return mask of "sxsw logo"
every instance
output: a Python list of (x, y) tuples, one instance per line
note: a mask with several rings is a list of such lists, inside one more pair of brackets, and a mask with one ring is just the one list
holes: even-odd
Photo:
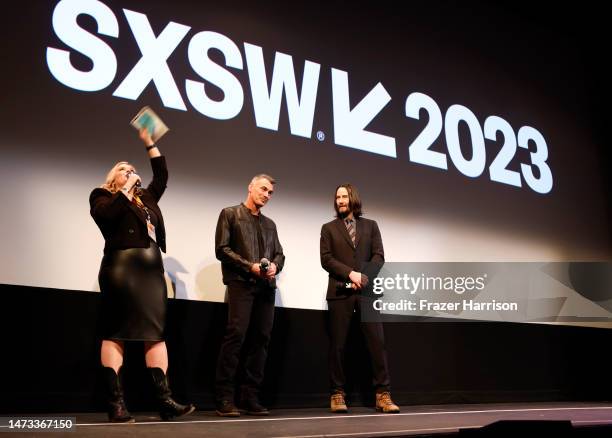
[[(212, 31), (193, 32), (190, 26), (170, 21), (159, 33), (154, 32), (145, 14), (123, 8), (122, 12), (140, 52), (140, 58), (111, 94), (116, 97), (137, 100), (147, 86), (152, 82), (165, 107), (183, 111), (188, 111), (181, 89), (192, 108), (207, 117), (219, 120), (233, 119), (243, 110), (245, 92), (236, 76), (246, 69), (256, 125), (277, 132), (283, 98), (286, 104), (291, 135), (311, 138), (321, 69), (320, 64), (305, 59), (300, 91), (297, 86), (293, 56), (276, 51), (270, 81), (267, 77), (262, 47), (245, 42), (240, 47), (225, 35)], [(447, 171), (450, 163), (467, 178), (477, 178), (487, 171), (490, 181), (521, 188), (525, 182), (534, 192), (548, 194), (553, 186), (553, 175), (548, 163), (548, 145), (543, 135), (532, 126), (522, 126), (516, 131), (502, 116), (490, 115), (482, 123), (469, 108), (459, 104), (449, 106), (444, 112), (432, 98), (422, 93), (414, 92), (406, 97), (404, 115), (411, 119), (425, 119), (428, 123), (407, 147), (410, 162)], [(60, 0), (54, 9), (52, 19), (53, 29), (63, 47), (47, 47), (46, 60), (50, 72), (60, 83), (77, 90), (95, 92), (107, 88), (116, 80), (118, 61), (113, 49), (98, 35), (119, 39), (119, 17), (103, 2), (96, 0)], [(345, 71), (331, 67), (334, 144), (396, 158), (396, 138), (365, 129), (392, 99), (380, 81), (351, 109), (350, 104), (349, 74)], [(175, 78), (167, 61), (190, 32), (186, 56), (190, 66), (200, 80)], [(79, 52), (91, 60), (92, 68), (88, 71), (79, 70), (70, 61), (71, 51)], [(80, 27), (76, 19), (82, 14), (93, 18), (97, 25), (96, 35)], [(464, 154), (459, 134), (461, 125), (469, 128), (471, 153)], [(206, 83), (214, 85), (224, 92), (221, 100), (212, 99), (207, 92)], [(433, 150), (432, 146), (442, 134), (446, 145), (446, 152)], [(221, 52), (223, 64), (215, 63), (208, 55), (211, 50)], [(517, 147), (529, 150), (528, 158), (517, 154)], [(487, 161), (488, 151), (494, 145), (495, 157)]]
[[(297, 89), (292, 55), (276, 52), (270, 87), (267, 80), (262, 47), (253, 44), (243, 43), (244, 57), (238, 45), (222, 34), (211, 31), (202, 31), (191, 35), (186, 56), (194, 72), (207, 82), (221, 88), (225, 97), (220, 101), (211, 99), (207, 94), (205, 82), (194, 80), (177, 81), (166, 61), (192, 29), (188, 26), (170, 21), (156, 36), (145, 14), (124, 9), (123, 13), (141, 53), (141, 58), (113, 92), (114, 97), (137, 100), (149, 83), (153, 83), (165, 107), (187, 111), (187, 107), (178, 87), (183, 88), (190, 104), (197, 112), (214, 119), (225, 120), (234, 118), (241, 112), (244, 102), (244, 91), (234, 72), (247, 71), (257, 127), (278, 131), (282, 98), (286, 102), (291, 134), (311, 139), (321, 66), (317, 63), (305, 60), (301, 90)], [(53, 12), (52, 23), (55, 34), (69, 49), (48, 47), (46, 55), (48, 67), (52, 75), (64, 85), (82, 91), (93, 92), (103, 90), (116, 79), (118, 60), (111, 47), (97, 36), (80, 27), (76, 18), (82, 14), (90, 15), (96, 21), (98, 34), (119, 39), (119, 24), (117, 16), (108, 6), (98, 0), (61, 0)], [(352, 110), (349, 104), (348, 72), (332, 68), (334, 140), (336, 144), (396, 158), (395, 138), (364, 130), (392, 98), (379, 82)], [(70, 62), (70, 50), (76, 50), (91, 59), (93, 66), (90, 71), (80, 71)], [(226, 65), (220, 65), (209, 59), (208, 52), (213, 49), (222, 52)]]

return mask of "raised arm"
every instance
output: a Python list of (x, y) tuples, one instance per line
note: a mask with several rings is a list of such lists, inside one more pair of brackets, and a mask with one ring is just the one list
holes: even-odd
[(147, 129), (144, 128), (139, 131), (139, 135), (146, 148), (151, 161), (151, 165), (153, 173), (153, 178), (147, 187), (147, 189), (158, 203), (167, 186), (168, 174), (165, 158), (161, 153), (157, 145), (153, 141)]

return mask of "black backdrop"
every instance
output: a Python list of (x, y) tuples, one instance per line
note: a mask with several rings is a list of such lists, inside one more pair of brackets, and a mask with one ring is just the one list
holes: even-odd
[[(609, 378), (610, 362), (605, 351), (612, 342), (612, 331), (592, 328), (525, 324), (474, 322), (395, 322), (386, 324), (385, 332), (391, 372), (394, 399), (400, 404), (429, 404), (526, 401), (609, 400), (612, 383)], [(7, 413), (32, 412), (59, 412), (104, 410), (98, 357), (100, 340), (96, 338), (97, 294), (8, 286), (2, 286), (3, 305), (0, 309), (0, 321), (4, 335), (2, 368), (3, 386), (0, 396), (0, 411)], [(277, 308), (264, 389), (262, 399), (272, 407), (325, 407), (328, 403), (327, 347), (328, 341), (324, 311)], [(179, 400), (192, 400), (202, 409), (212, 409), (214, 370), (226, 316), (225, 304), (170, 299), (168, 326), (169, 374), (175, 394)], [(352, 383), (347, 389), (352, 405), (373, 405), (374, 397), (370, 383), (368, 356), (358, 336), (353, 336), (347, 352), (347, 374)], [(150, 386), (145, 371), (141, 344), (135, 343), (126, 349), (126, 389), (128, 402), (132, 410), (153, 409), (150, 402)]]

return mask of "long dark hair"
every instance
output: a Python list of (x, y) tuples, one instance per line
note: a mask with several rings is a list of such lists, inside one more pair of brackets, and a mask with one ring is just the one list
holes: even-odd
[(363, 214), (362, 209), (362, 205), (360, 197), (356, 187), (349, 183), (345, 183), (340, 185), (335, 189), (334, 194), (334, 208), (336, 213), (336, 217), (340, 217), (339, 213), (338, 208), (336, 201), (336, 195), (339, 188), (344, 188), (347, 190), (349, 198), (349, 207), (352, 212), (354, 217), (357, 218), (361, 217)]

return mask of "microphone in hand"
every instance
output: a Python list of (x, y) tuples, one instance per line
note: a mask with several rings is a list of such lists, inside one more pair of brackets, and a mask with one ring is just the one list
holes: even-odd
[(262, 258), (260, 261), (260, 270), (263, 276), (264, 276), (267, 274), (268, 270), (270, 267), (270, 261), (266, 258)]
[[(142, 186), (140, 178), (138, 178), (134, 184), (133, 186), (134, 188), (134, 193), (137, 195), (141, 195), (142, 193)], [(128, 178), (132, 176), (132, 175), (139, 176), (133, 171), (131, 171), (127, 173)]]

